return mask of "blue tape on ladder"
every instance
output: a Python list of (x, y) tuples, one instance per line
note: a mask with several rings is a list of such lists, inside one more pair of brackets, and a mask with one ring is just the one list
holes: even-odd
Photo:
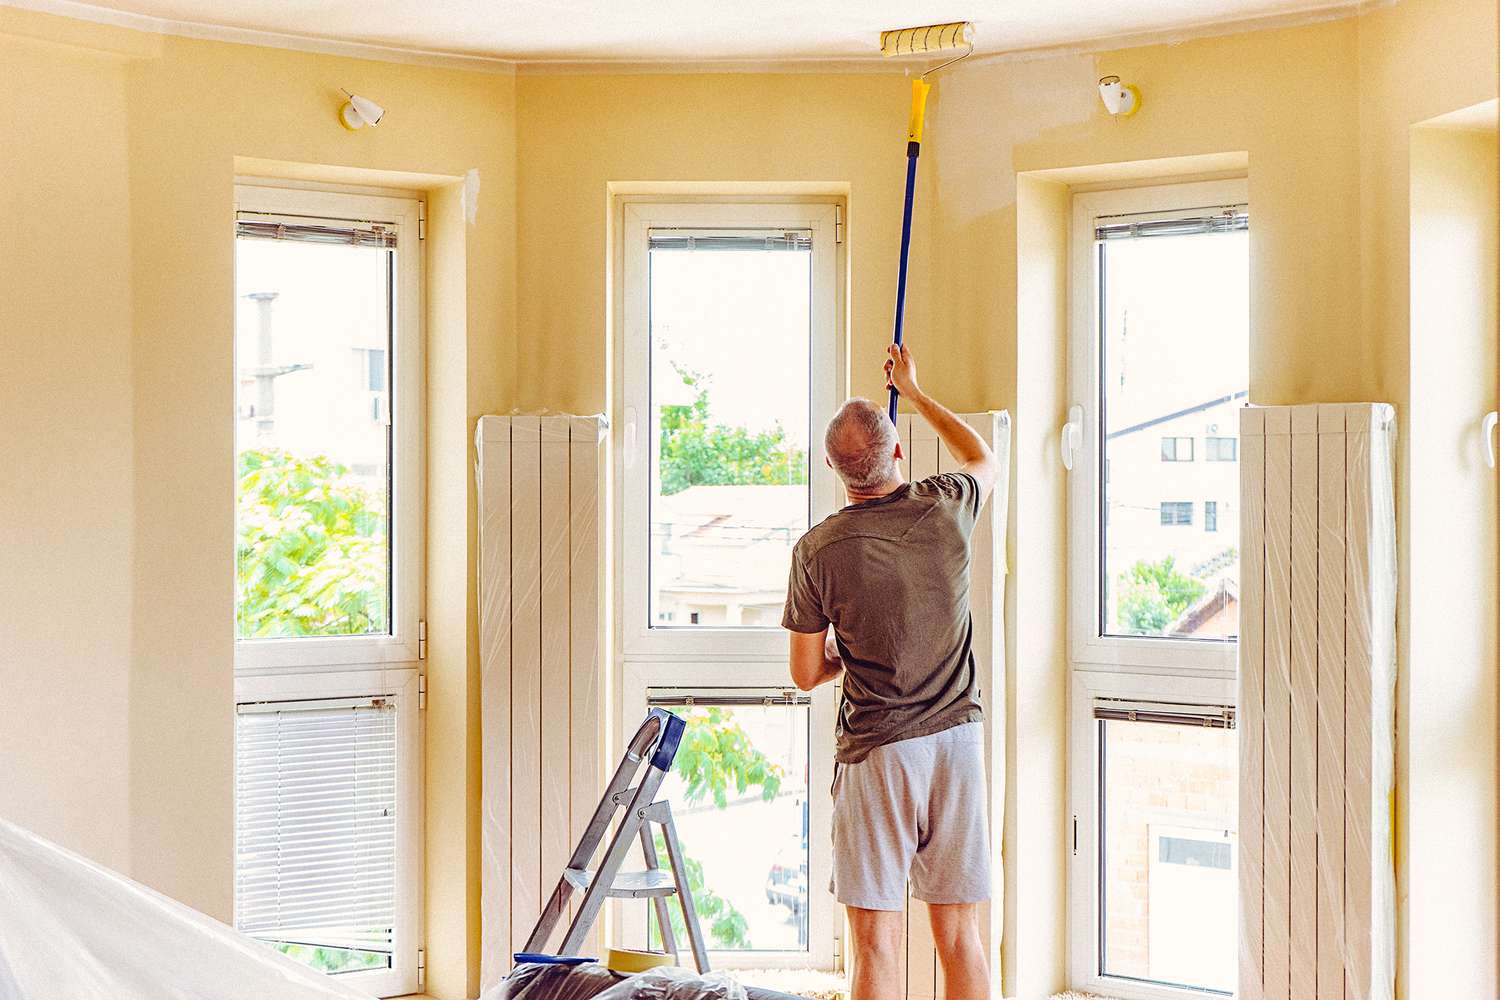
[(658, 739), (656, 751), (651, 759), (651, 767), (667, 772), (671, 767), (685, 730), (685, 720), (663, 709), (652, 708), (649, 715), (658, 716), (662, 721), (662, 732)]

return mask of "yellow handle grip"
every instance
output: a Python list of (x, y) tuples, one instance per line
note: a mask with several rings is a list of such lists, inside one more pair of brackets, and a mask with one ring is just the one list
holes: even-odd
[(917, 78), (913, 80), (912, 104), (908, 132), (908, 141), (920, 143), (922, 138), (926, 101), (931, 85), (921, 78)]

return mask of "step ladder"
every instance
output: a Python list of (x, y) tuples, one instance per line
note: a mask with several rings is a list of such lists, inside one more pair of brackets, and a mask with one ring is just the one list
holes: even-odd
[[(685, 730), (684, 720), (660, 708), (652, 708), (631, 741), (622, 760), (525, 945), (525, 952), (542, 952), (576, 891), (584, 893), (556, 954), (576, 957), (607, 898), (652, 899), (665, 953), (675, 956), (677, 949), (666, 898), (677, 895), (698, 972), (709, 972), (708, 956), (687, 879), (687, 869), (668, 801), (655, 798), (671, 767)], [(632, 842), (639, 839), (646, 870), (630, 872), (619, 871)], [(597, 869), (588, 868), (619, 809), (625, 810)], [(653, 825), (661, 828), (671, 871), (661, 869), (653, 839)]]

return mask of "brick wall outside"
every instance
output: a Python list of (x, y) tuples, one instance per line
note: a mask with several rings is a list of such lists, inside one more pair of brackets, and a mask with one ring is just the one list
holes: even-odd
[(1149, 828), (1153, 824), (1210, 830), (1233, 830), (1237, 811), (1237, 747), (1235, 731), (1202, 727), (1139, 722), (1111, 721), (1103, 723), (1105, 744), (1106, 970), (1109, 974), (1149, 978)]

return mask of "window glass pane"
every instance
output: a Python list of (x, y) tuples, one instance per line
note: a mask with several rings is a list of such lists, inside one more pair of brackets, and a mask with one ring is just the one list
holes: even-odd
[[(1099, 612), (1101, 634), (1225, 639), (1238, 634), (1238, 467), (1230, 463), (1237, 450), (1238, 409), (1244, 405), (1248, 381), (1248, 234), (1244, 231), (1110, 240), (1098, 245), (1101, 357), (1102, 461), (1110, 472), (1101, 489), (1101, 605)], [(1214, 526), (1193, 523), (1193, 503), (1170, 500), (1173, 495), (1202, 497), (1217, 504)], [(1207, 440), (1206, 461), (1194, 461), (1198, 439)]]
[(343, 707), (309, 708), (292, 702), (279, 709), (243, 705), (237, 717), (235, 795), (236, 822), (235, 927), (322, 971), (336, 973), (391, 967), (395, 913), (396, 821), (396, 741), (394, 704), (376, 699)]
[(724, 249), (654, 248), (649, 252), (650, 363), (653, 452), (650, 491), (650, 624), (655, 627), (779, 626), (792, 547), (809, 525), (808, 448), (810, 430), (811, 250), (803, 240), (792, 249)]
[(236, 239), (237, 507), (237, 637), (242, 638), (389, 634), (391, 463), (387, 362), (391, 345), (393, 249), (245, 238)]
[(1100, 736), (1101, 972), (1106, 975), (1232, 992), (1237, 980), (1237, 879), (1235, 868), (1237, 797), (1237, 748), (1235, 730), (1202, 726), (1109, 720), (1098, 722)]
[[(808, 791), (810, 706), (779, 701), (768, 705), (716, 705), (706, 696), (690, 707), (670, 709), (688, 720), (687, 730), (662, 794), (671, 801), (674, 819), (688, 864), (690, 884), (702, 929), (711, 950), (796, 952), (808, 950), (810, 876), (828, 879), (827, 873), (810, 873)], [(686, 953), (687, 943), (676, 899), (669, 901), (678, 946)], [(650, 914), (652, 947), (660, 947), (653, 918)], [(665, 859), (664, 847), (658, 843), (658, 854)]]

